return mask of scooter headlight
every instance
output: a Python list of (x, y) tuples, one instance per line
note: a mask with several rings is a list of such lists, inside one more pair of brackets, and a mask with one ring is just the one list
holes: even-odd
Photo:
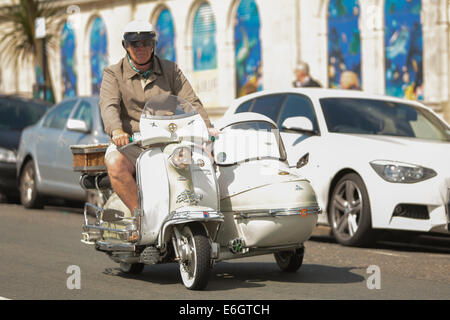
[(172, 165), (179, 169), (184, 169), (188, 167), (192, 162), (192, 152), (191, 148), (185, 147), (180, 147), (175, 149), (170, 157), (170, 162), (171, 160)]
[(426, 180), (431, 178), (437, 175), (435, 171), (431, 169), (416, 165), (399, 162), (389, 161), (371, 161), (370, 164), (380, 177), (389, 182), (398, 183), (414, 183)]

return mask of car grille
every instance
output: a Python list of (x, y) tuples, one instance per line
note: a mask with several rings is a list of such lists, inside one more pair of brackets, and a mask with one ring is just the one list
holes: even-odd
[(426, 220), (429, 219), (429, 214), (427, 206), (423, 205), (404, 204), (401, 204), (397, 205), (395, 209), (394, 208), (393, 216), (416, 219)]

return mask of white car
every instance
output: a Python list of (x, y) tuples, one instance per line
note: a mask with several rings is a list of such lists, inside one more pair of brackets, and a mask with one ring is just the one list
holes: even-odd
[(310, 180), (316, 192), (319, 204), (326, 213), (319, 216), (319, 223), (331, 225), (334, 236), (339, 243), (346, 245), (365, 245), (375, 240), (379, 230), (408, 230), (412, 231), (449, 233), (450, 189), (450, 126), (430, 109), (420, 103), (384, 96), (372, 95), (359, 91), (305, 88), (280, 91), (262, 91), (234, 100), (223, 118), (239, 112), (255, 112), (268, 116), (278, 125), (286, 149), (289, 166)]

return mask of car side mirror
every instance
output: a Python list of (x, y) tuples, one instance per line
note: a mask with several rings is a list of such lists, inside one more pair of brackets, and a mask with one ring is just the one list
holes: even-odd
[(73, 119), (69, 119), (67, 123), (67, 129), (72, 131), (83, 132), (81, 133), (86, 133), (90, 132), (90, 130), (86, 122), (82, 120)]
[(282, 128), (286, 130), (296, 131), (301, 132), (309, 132), (314, 133), (314, 131), (313, 124), (311, 120), (307, 118), (302, 116), (297, 116), (299, 117), (291, 117), (284, 120), (282, 124)]

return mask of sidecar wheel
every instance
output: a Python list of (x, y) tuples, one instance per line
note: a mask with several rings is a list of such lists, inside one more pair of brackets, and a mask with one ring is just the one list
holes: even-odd
[(302, 265), (304, 254), (304, 248), (300, 248), (294, 251), (283, 251), (277, 252), (274, 254), (275, 258), (276, 261), (281, 270), (285, 272), (296, 272)]
[(181, 233), (184, 244), (178, 249), (184, 251), (184, 257), (180, 262), (180, 272), (184, 285), (191, 290), (202, 290), (207, 286), (210, 268), (210, 256), (211, 250), (209, 241), (204, 229), (200, 224), (191, 224), (186, 226), (182, 229)]
[(129, 263), (121, 262), (120, 264), (120, 268), (121, 272), (128, 274), (132, 274), (136, 275), (142, 273), (143, 270), (145, 265), (142, 263)]

